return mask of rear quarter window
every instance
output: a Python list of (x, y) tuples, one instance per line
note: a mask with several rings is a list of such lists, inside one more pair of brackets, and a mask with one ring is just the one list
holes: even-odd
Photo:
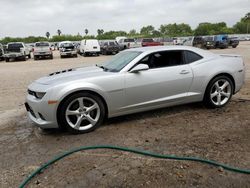
[(194, 52), (190, 51), (185, 51), (185, 59), (187, 64), (192, 63), (196, 61), (201, 60), (203, 57), (200, 55)]

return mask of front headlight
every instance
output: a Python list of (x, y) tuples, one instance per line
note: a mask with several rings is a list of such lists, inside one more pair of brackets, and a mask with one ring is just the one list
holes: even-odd
[(34, 96), (38, 99), (42, 99), (43, 97), (46, 93), (44, 92), (38, 92), (32, 91), (28, 89), (28, 94)]
[(39, 99), (42, 99), (43, 97), (46, 93), (44, 92), (34, 92), (35, 97)]

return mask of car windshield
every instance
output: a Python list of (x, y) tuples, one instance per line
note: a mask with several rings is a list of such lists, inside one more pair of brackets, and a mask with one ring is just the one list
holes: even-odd
[(49, 43), (44, 43), (40, 42), (42, 43), (36, 43), (35, 46), (38, 47), (44, 47), (49, 46)]
[(114, 72), (118, 72), (128, 64), (134, 59), (142, 53), (143, 52), (135, 51), (123, 51), (125, 52), (121, 52), (116, 55), (110, 60), (109, 61), (102, 64), (103, 65), (99, 67), (103, 68), (105, 71)]
[(133, 39), (124, 39), (124, 42), (135, 42), (135, 40)]
[(150, 38), (146, 39), (143, 39), (143, 42), (154, 42), (154, 40)]
[(213, 41), (214, 40), (212, 36), (208, 36), (210, 37), (205, 37), (203, 38), (207, 41)]
[(19, 49), (23, 47), (22, 43), (10, 43), (12, 44), (8, 44), (8, 49)]
[(73, 43), (64, 43), (60, 45), (62, 46), (60, 47), (74, 47)]

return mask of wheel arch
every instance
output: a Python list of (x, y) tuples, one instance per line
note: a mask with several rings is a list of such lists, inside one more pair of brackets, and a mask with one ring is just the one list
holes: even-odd
[(58, 105), (56, 111), (56, 119), (59, 126), (62, 126), (60, 125), (59, 116), (59, 110), (63, 104), (65, 100), (66, 100), (73, 95), (79, 93), (85, 92), (98, 96), (102, 101), (104, 105), (105, 109), (105, 118), (109, 117), (108, 116), (108, 109), (109, 111), (107, 103), (104, 97), (100, 94), (98, 92), (86, 89), (82, 89), (80, 90), (74, 91), (70, 93), (69, 93), (65, 96), (63, 98)]
[(227, 73), (221, 73), (217, 74), (210, 79), (206, 86), (206, 89), (203, 97), (205, 97), (205, 93), (207, 92), (208, 87), (212, 80), (216, 78), (217, 77), (222, 76), (226, 76), (227, 77), (232, 81), (233, 85), (233, 95), (235, 92), (235, 82), (234, 78), (231, 74)]

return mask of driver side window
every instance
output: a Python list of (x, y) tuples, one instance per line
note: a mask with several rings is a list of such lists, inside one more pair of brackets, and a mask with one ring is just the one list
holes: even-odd
[(173, 51), (169, 51), (157, 52), (149, 55), (143, 58), (140, 62), (140, 64), (146, 64), (148, 65), (150, 69), (159, 68), (165, 67), (176, 66), (184, 64), (183, 51), (179, 50), (175, 50)]

